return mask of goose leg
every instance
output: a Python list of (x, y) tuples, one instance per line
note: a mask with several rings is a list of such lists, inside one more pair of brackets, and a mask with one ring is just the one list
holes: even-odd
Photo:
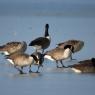
[(32, 71), (31, 68), (31, 64), (29, 67), (29, 73), (33, 72)]
[(40, 64), (39, 66), (38, 64), (38, 71), (37, 69), (36, 73), (39, 73)]
[(44, 53), (44, 49), (42, 49), (42, 55)]
[(77, 59), (73, 59), (71, 54), (70, 60), (75, 60)]
[(58, 61), (56, 59), (56, 67), (59, 68), (60, 68), (58, 65)]
[(71, 54), (70, 60), (72, 60), (72, 56)]
[(22, 68), (20, 69), (15, 66), (14, 66), (19, 72), (20, 74), (24, 74), (23, 70), (22, 72), (23, 68), (24, 67), (20, 67)]
[(25, 74), (23, 71), (23, 67), (21, 67), (20, 74)]
[(60, 62), (63, 68), (65, 67), (63, 64), (62, 60), (60, 60)]
[(35, 52), (37, 53), (37, 48)]

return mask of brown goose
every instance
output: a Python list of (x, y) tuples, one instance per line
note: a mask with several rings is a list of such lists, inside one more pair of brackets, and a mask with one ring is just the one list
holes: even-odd
[(76, 64), (68, 66), (69, 67), (75, 72), (78, 73), (95, 73), (95, 58), (94, 58), (87, 60), (79, 61), (78, 64)]
[[(28, 55), (29, 54), (21, 53), (21, 52), (16, 52), (16, 53), (6, 56), (6, 59), (20, 72), (20, 74), (23, 74), (24, 72), (23, 72), (23, 67), (29, 66), (29, 72), (31, 72), (31, 65), (34, 64), (35, 61), (37, 63), (39, 60), (35, 55), (32, 54), (32, 55)], [(19, 68), (19, 67), (21, 67)], [(20, 68), (22, 68), (20, 69)], [(38, 72), (38, 71), (37, 71)]]
[(44, 55), (44, 58), (46, 58), (52, 61), (56, 61), (56, 65), (58, 69), (59, 68), (58, 63), (59, 60), (62, 65), (62, 67), (65, 67), (62, 62), (62, 60), (68, 59), (71, 55), (73, 51), (73, 46), (71, 45), (67, 45), (63, 47), (65, 48), (64, 49), (62, 48), (56, 48), (46, 52)]
[[(62, 43), (57, 44), (59, 48), (64, 48), (65, 45), (72, 45), (74, 48), (74, 52), (73, 53), (80, 51), (83, 47), (84, 46), (84, 42), (79, 40), (70, 40), (66, 41)], [(71, 55), (71, 59), (72, 61), (72, 57)]]
[(0, 46), (0, 51), (2, 54), (9, 55), (13, 53), (18, 51), (21, 52), (25, 52), (26, 48), (27, 50), (27, 45), (25, 41), (21, 42), (11, 42), (7, 43), (4, 45)]
[(49, 24), (46, 24), (45, 27), (45, 33), (44, 37), (39, 37), (30, 42), (29, 46), (32, 46), (36, 48), (36, 53), (37, 51), (37, 50), (41, 50), (42, 48), (42, 53), (43, 53), (45, 49), (49, 47), (51, 40), (48, 32)]

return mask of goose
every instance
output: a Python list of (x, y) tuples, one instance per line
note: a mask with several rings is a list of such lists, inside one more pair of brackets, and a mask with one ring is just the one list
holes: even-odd
[[(31, 54), (31, 55), (25, 53), (19, 52), (17, 52), (10, 55), (7, 55), (6, 58), (20, 73), (21, 74), (25, 73), (23, 71), (23, 67), (29, 66), (29, 72), (33, 72), (31, 70), (31, 66), (35, 61), (37, 64), (38, 60), (38, 59), (35, 55)], [(37, 70), (37, 72), (38, 72), (38, 71)]]
[(74, 64), (67, 67), (71, 68), (74, 72), (79, 73), (95, 73), (95, 58), (91, 58), (91, 59), (80, 61), (79, 60), (78, 64)]
[(29, 46), (32, 46), (36, 48), (36, 53), (37, 51), (37, 50), (41, 50), (42, 48), (42, 53), (43, 53), (45, 49), (49, 47), (51, 40), (50, 36), (48, 32), (49, 24), (46, 24), (45, 27), (45, 33), (44, 37), (39, 37), (35, 39), (29, 43)]
[(63, 64), (62, 60), (68, 59), (71, 55), (73, 51), (73, 46), (71, 45), (67, 45), (63, 47), (65, 48), (64, 49), (62, 48), (57, 48), (56, 46), (56, 48), (46, 52), (44, 55), (44, 58), (48, 59), (52, 61), (56, 61), (56, 65), (58, 69), (59, 68), (58, 63), (59, 60), (63, 68), (64, 67), (65, 67)]
[(13, 53), (18, 51), (21, 52), (25, 52), (26, 48), (27, 50), (27, 45), (25, 41), (21, 42), (16, 42), (12, 41), (14, 42), (9, 42), (1, 46), (0, 47), (0, 52), (5, 55), (9, 55)]
[[(59, 48), (64, 48), (65, 45), (72, 45), (74, 48), (74, 52), (73, 53), (80, 51), (83, 47), (84, 46), (84, 42), (80, 40), (76, 40), (72, 39), (73, 40), (70, 40), (57, 44)], [(71, 60), (73, 60), (72, 57), (71, 55)]]
[[(37, 65), (38, 66), (38, 70), (35, 72), (39, 73), (39, 68), (42, 67), (43, 67), (44, 57), (44, 55), (40, 52), (35, 52), (31, 54), (34, 55), (37, 57), (38, 61), (36, 61), (38, 62), (34, 61), (34, 65)], [(31, 72), (31, 71), (30, 70), (30, 72)]]

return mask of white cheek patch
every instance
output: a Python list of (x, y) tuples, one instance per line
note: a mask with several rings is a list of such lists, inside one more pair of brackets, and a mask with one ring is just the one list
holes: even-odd
[(7, 59), (10, 63), (14, 65), (14, 64), (13, 60), (9, 59)]
[(45, 37), (50, 40), (51, 39), (50, 36)]
[(64, 49), (64, 58), (66, 58), (70, 57), (72, 53), (70, 49), (66, 49), (65, 51)]
[(51, 57), (52, 56), (46, 55), (43, 57), (52, 61), (56, 61)]
[(34, 45), (33, 48), (39, 50), (42, 48), (40, 45)]
[(72, 68), (73, 71), (77, 73), (80, 73), (83, 72), (75, 68)]

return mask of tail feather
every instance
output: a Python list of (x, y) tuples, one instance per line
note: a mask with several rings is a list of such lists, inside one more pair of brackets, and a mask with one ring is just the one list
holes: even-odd
[(5, 59), (9, 59), (9, 55), (5, 55)]

